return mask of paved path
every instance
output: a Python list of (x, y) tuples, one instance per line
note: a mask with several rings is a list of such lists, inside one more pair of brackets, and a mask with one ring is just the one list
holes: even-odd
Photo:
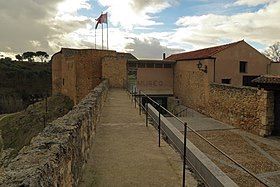
[[(189, 126), (200, 133), (218, 147), (259, 177), (272, 187), (278, 187), (280, 183), (280, 141), (279, 137), (264, 138), (244, 131), (235, 127), (225, 124), (214, 119), (201, 114), (188, 108), (187, 117), (180, 118), (187, 122)], [(246, 175), (243, 170), (231, 162), (225, 157), (212, 148), (197, 136), (190, 131), (188, 134), (188, 139), (190, 140), (203, 152), (219, 167), (240, 186), (258, 186), (259, 183), (253, 178)], [(173, 118), (168, 118), (177, 129), (183, 132), (183, 126), (178, 121)]]
[[(145, 127), (145, 122), (144, 115), (139, 116), (138, 111), (131, 102), (127, 94), (121, 90), (111, 90), (109, 94), (102, 113), (100, 125), (97, 126), (97, 132), (93, 142), (88, 163), (86, 164), (80, 186), (166, 186), (171, 187), (181, 186), (182, 176), (181, 178), (182, 168), (182, 162), (179, 156), (169, 145), (162, 141), (162, 147), (157, 147), (157, 133), (153, 126)], [(187, 178), (188, 186), (197, 186), (197, 182), (187, 170)]]

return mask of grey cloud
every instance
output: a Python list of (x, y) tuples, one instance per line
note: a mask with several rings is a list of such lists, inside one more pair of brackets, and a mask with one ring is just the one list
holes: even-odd
[[(0, 0), (0, 23), (1, 27), (0, 34), (0, 51), (7, 52), (21, 53), (28, 50), (45, 50), (50, 53), (54, 52), (52, 47), (50, 45), (50, 40), (59, 39), (64, 35), (84, 26), (92, 20), (89, 19), (64, 21), (54, 20), (57, 13), (57, 5), (64, 0), (10, 0), (6, 1), (4, 0)], [(34, 46), (31, 41), (35, 41), (41, 45), (39, 46)]]
[(167, 56), (171, 54), (180, 52), (184, 51), (183, 49), (179, 49), (171, 48), (161, 45), (158, 39), (154, 38), (144, 39), (146, 40), (142, 41), (136, 38), (132, 38), (133, 42), (129, 43), (126, 45), (125, 49), (129, 51), (129, 50), (133, 49), (133, 52), (130, 52), (138, 58), (155, 59), (161, 59), (163, 53), (166, 53)]
[(134, 0), (133, 3), (133, 8), (136, 10), (140, 11), (146, 8), (146, 7), (153, 6), (166, 5), (171, 5), (176, 3), (180, 1), (178, 0)]

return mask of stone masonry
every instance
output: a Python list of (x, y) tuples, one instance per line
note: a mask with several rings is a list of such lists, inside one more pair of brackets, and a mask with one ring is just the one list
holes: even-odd
[(70, 97), (76, 105), (80, 101), (94, 88), (105, 78), (108, 78), (110, 83), (112, 87), (117, 87), (122, 88), (124, 79), (126, 79), (126, 65), (127, 59), (136, 57), (128, 53), (119, 53), (115, 51), (108, 50), (86, 49), (68, 49), (64, 48), (59, 52), (52, 56), (52, 93), (61, 93), (65, 95)]
[(263, 136), (270, 135), (273, 125), (273, 94), (264, 90), (260, 90), (256, 88), (250, 87), (238, 87), (226, 85), (216, 84), (210, 84), (210, 90), (209, 101), (207, 109), (207, 114), (212, 117), (226, 123), (230, 124), (234, 126), (259, 135)]
[(87, 159), (91, 141), (95, 133), (96, 124), (98, 123), (100, 113), (108, 91), (109, 85), (107, 80), (101, 83), (93, 90), (77, 105), (66, 115), (54, 121), (45, 128), (43, 132), (36, 137), (33, 138), (29, 146), (26, 146), (21, 150), (16, 158), (12, 160), (8, 166), (0, 169), (0, 186), (7, 186), (11, 187), (16, 186), (28, 186), (32, 187), (39, 186), (77, 186), (84, 164)]
[[(193, 60), (188, 62), (177, 62), (174, 68), (174, 95), (180, 100), (180, 104), (184, 105), (218, 120), (261, 136), (265, 136), (270, 135), (273, 129), (274, 117), (273, 111), (274, 107), (274, 103), (273, 93), (255, 88), (251, 87), (242, 87), (223, 84), (211, 83), (211, 77), (210, 75), (196, 69)], [(208, 60), (201, 63), (209, 64)]]

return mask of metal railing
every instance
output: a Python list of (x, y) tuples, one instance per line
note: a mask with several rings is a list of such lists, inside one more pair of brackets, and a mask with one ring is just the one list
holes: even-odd
[[(269, 187), (267, 184), (241, 164), (236, 161), (223, 151), (216, 146), (202, 135), (192, 128), (184, 121), (179, 118), (172, 113), (150, 97), (145, 93), (139, 90), (138, 92), (136, 88), (132, 90), (126, 89), (131, 96), (132, 100), (135, 104), (135, 108), (136, 107), (138, 102), (139, 112), (140, 116), (142, 114), (141, 110), (145, 111), (146, 117), (146, 126), (148, 126), (148, 116), (154, 120), (158, 125), (158, 146), (160, 147), (161, 124), (161, 119), (162, 112), (160, 111), (164, 111), (178, 121), (183, 125), (184, 125), (184, 140), (183, 159), (183, 177), (182, 186), (185, 187), (185, 182), (186, 158), (186, 151), (187, 133), (187, 129), (188, 129), (195, 134), (200, 138), (207, 143), (212, 147), (239, 167), (263, 185), (267, 187)], [(159, 115), (158, 119), (154, 119), (154, 117), (149, 114), (147, 104), (144, 106), (141, 101), (142, 101), (142, 97), (146, 98), (154, 104), (158, 109)], [(137, 99), (138, 96), (138, 101)]]

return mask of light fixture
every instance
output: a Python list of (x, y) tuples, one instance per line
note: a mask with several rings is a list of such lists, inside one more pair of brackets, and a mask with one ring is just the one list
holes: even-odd
[(204, 71), (202, 72), (207, 73), (207, 67), (205, 64), (203, 67), (203, 65), (200, 60), (198, 64), (197, 63), (197, 67), (200, 71)]

